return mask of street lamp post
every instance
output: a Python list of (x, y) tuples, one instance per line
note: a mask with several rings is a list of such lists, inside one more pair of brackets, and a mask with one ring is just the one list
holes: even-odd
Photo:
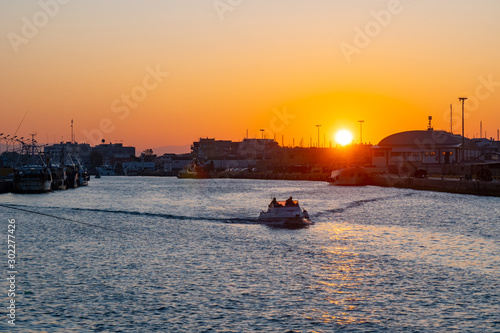
[(364, 122), (364, 120), (360, 120), (358, 121), (360, 124), (360, 144), (364, 143), (363, 142), (362, 137), (362, 125)]
[(318, 129), (318, 149), (320, 146), (320, 129), (321, 125), (316, 125), (316, 126)]
[(465, 97), (460, 97), (459, 100), (460, 101), (462, 102), (462, 159), (461, 159), (463, 163), (465, 160), (465, 146), (464, 127), (464, 102), (469, 98)]
[(260, 129), (261, 133), (261, 137), (262, 139), (265, 137), (263, 137), (265, 129), (264, 131), (264, 129)]

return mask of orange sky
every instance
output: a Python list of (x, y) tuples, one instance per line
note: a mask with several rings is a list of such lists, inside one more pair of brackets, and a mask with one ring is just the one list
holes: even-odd
[(284, 137), (285, 144), (317, 142), (317, 124), (321, 124), (320, 137), (328, 143), (338, 129), (347, 128), (353, 132), (355, 141), (359, 141), (359, 120), (364, 120), (363, 141), (377, 143), (388, 134), (411, 129), (426, 129), (428, 116), (432, 114), (434, 128), (449, 130), (450, 103), (454, 106), (455, 134), (460, 132), (458, 96), (469, 96), (471, 101), (466, 104), (466, 135), (478, 137), (480, 120), (487, 135), (495, 137), (500, 125), (500, 2), (494, 0), (388, 1), (363, 0), (351, 1), (309, 0), (253, 1), (150, 1), (42, 0), (38, 2), (1, 1), (0, 86), (1, 132), (13, 134), (28, 112), (16, 135), (25, 137), (35, 131), (40, 142), (51, 142), (70, 139), (70, 121), (74, 118), (77, 141), (95, 144), (102, 135), (108, 141), (134, 145), (139, 150), (163, 146), (187, 145), (201, 137), (241, 140), (248, 129), (250, 137), (260, 136), (263, 128), (267, 137)]

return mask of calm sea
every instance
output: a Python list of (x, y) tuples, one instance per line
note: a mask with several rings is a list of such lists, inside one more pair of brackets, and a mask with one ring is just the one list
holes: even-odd
[[(13, 208), (0, 207), (4, 278), (7, 274), (7, 219), (16, 219), (16, 327), (7, 324), (8, 280), (1, 278), (2, 312), (0, 330), (26, 332), (376, 332), (500, 332), (500, 199), (496, 198), (374, 187), (337, 187), (321, 182), (242, 180), (223, 179), (201, 180), (137, 177), (105, 177), (91, 180), (89, 187), (38, 195), (1, 194), (0, 203)], [(270, 228), (255, 222), (260, 210), (265, 209), (273, 196), (282, 201), (292, 195), (310, 214), (315, 224), (305, 229), (291, 230)]]

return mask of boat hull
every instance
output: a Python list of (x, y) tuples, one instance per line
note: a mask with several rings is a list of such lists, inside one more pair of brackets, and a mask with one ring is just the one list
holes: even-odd
[(284, 218), (268, 218), (264, 217), (264, 218), (259, 217), (257, 222), (271, 226), (280, 227), (301, 227), (308, 226), (312, 224), (312, 222), (302, 217)]
[(177, 176), (177, 178), (182, 179), (205, 179), (210, 178), (207, 172), (187, 172), (183, 171), (185, 172), (180, 172)]
[(332, 171), (331, 176), (329, 182), (334, 185), (341, 186), (363, 186), (367, 185), (367, 180), (368, 176), (366, 171), (361, 168), (349, 168), (347, 169), (343, 169)]
[(12, 185), (12, 180), (8, 180), (0, 179), (0, 193), (7, 193), (12, 191), (13, 183)]
[(50, 192), (52, 189), (52, 181), (47, 180), (33, 179), (22, 179), (20, 180), (15, 180), (13, 184), (13, 192), (18, 193), (39, 193)]
[(290, 199), (286, 201), (278, 201), (274, 200), (268, 207), (268, 211), (262, 211), (257, 220), (260, 223), (276, 227), (302, 227), (314, 224), (309, 219), (309, 214), (301, 209), (297, 201), (294, 201)]

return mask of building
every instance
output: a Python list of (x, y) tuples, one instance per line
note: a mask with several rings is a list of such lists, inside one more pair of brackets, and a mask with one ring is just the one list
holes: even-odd
[[(440, 166), (453, 165), (464, 163), (469, 163), (476, 160), (481, 155), (481, 151), (475, 143), (469, 139), (443, 131), (435, 131), (431, 128), (427, 130), (421, 130), (401, 132), (389, 136), (380, 141), (378, 145), (372, 147), (372, 165), (379, 168), (399, 169), (397, 171), (405, 173), (414, 171), (420, 168), (425, 169), (432, 168), (437, 170)], [(461, 147), (464, 140), (466, 147)]]
[(92, 150), (93, 153), (96, 153), (101, 155), (103, 159), (103, 163), (108, 164), (113, 164), (119, 161), (121, 162), (133, 160), (135, 159), (135, 147), (125, 146), (121, 143), (114, 143), (116, 144), (111, 143), (107, 144), (103, 143), (94, 147)]
[(165, 154), (156, 158), (156, 160), (158, 169), (168, 173), (174, 174), (178, 174), (182, 169), (186, 167), (191, 163), (193, 159), (193, 155), (189, 153), (190, 154)]
[(237, 149), (236, 158), (243, 160), (269, 160), (275, 158), (276, 153), (282, 148), (279, 145), (275, 140), (271, 139), (245, 139), (241, 142), (237, 142)]
[[(210, 164), (216, 171), (231, 170), (258, 170), (264, 172), (303, 173), (325, 173), (346, 164), (366, 165), (370, 163), (370, 145), (354, 145), (346, 149), (326, 148), (281, 147), (274, 139), (247, 138), (242, 141), (238, 142), (205, 138), (193, 143), (192, 148), (192, 157), (205, 164)], [(168, 160), (165, 169), (170, 170)]]
[(91, 165), (91, 161), (90, 157), (91, 155), (92, 149), (90, 145), (86, 143), (68, 142), (61, 142), (61, 143), (48, 146), (44, 146), (44, 153), (49, 156), (51, 160), (55, 163), (60, 163), (64, 157), (69, 155), (78, 157), (83, 164), (83, 165), (88, 167)]
[(154, 172), (156, 169), (156, 165), (155, 161), (129, 161), (127, 162), (122, 162), (123, 174), (126, 175), (135, 175), (140, 174), (146, 172)]
[(215, 140), (215, 138), (200, 138), (199, 142), (193, 142), (191, 148), (193, 156), (198, 159), (210, 159), (208, 160), (219, 159), (225, 157), (229, 158), (236, 155), (238, 144), (229, 140)]
[(478, 158), (482, 161), (496, 161), (496, 162), (500, 161), (500, 141), (494, 141), (493, 138), (489, 139), (483, 138), (475, 139), (471, 139), (478, 147), (481, 151), (481, 156)]

